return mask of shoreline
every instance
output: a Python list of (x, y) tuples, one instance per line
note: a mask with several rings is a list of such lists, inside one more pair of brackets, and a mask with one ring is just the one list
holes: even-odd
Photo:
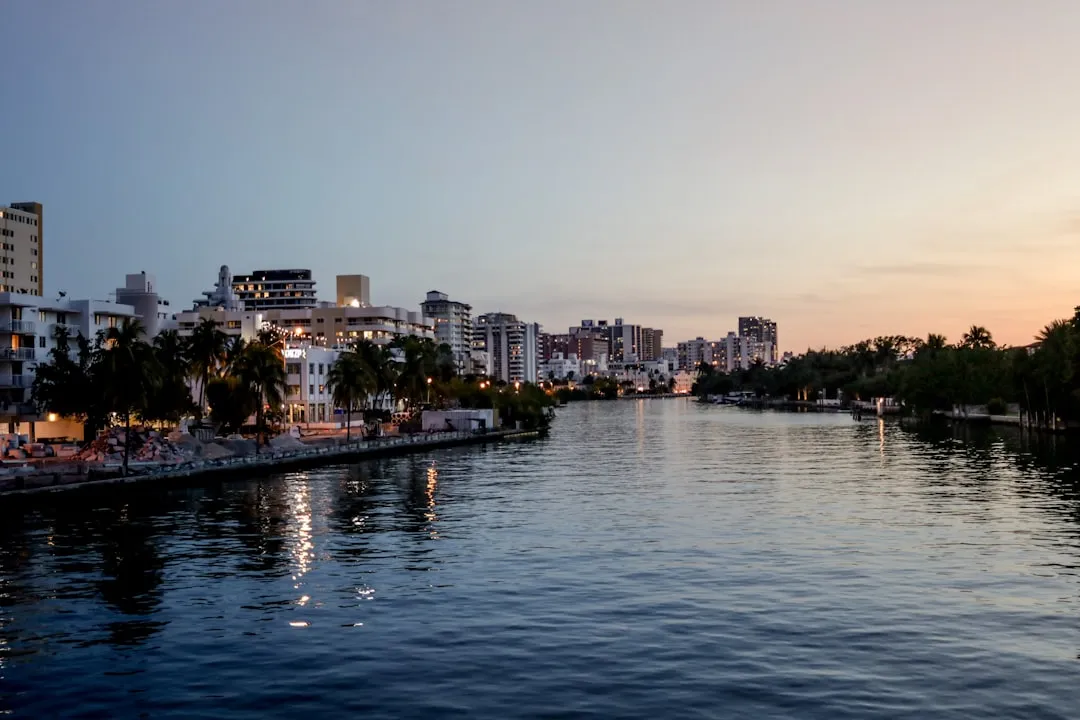
[[(93, 479), (87, 479), (65, 483), (58, 482), (61, 475), (44, 473), (20, 478), (24, 486), (0, 491), (0, 499), (25, 499), (60, 494), (69, 494), (123, 486), (156, 484), (173, 487), (201, 481), (207, 478), (221, 479), (231, 475), (266, 469), (274, 472), (365, 460), (371, 458), (405, 455), (428, 450), (493, 443), (511, 440), (537, 438), (541, 433), (536, 430), (497, 430), (484, 433), (466, 431), (444, 432), (387, 438), (374, 441), (362, 440), (331, 447), (317, 447), (214, 460), (202, 460), (171, 465), (163, 465), (149, 472)], [(27, 481), (43, 483), (32, 487), (25, 487)]]

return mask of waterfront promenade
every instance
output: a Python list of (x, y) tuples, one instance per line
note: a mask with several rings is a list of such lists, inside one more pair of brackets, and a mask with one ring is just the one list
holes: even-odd
[(137, 468), (127, 476), (100, 477), (104, 471), (116, 472), (115, 468), (98, 469), (73, 481), (64, 481), (74, 476), (59, 473), (41, 472), (20, 477), (16, 488), (0, 491), (0, 498), (8, 499), (82, 490), (91, 490), (132, 484), (182, 484), (210, 477), (218, 477), (257, 470), (287, 470), (419, 452), (442, 448), (490, 443), (536, 437), (537, 431), (507, 429), (480, 433), (468, 431), (438, 432), (358, 440), (333, 446), (308, 447), (300, 449), (283, 450), (266, 447), (259, 454), (210, 460), (203, 459), (180, 463)]

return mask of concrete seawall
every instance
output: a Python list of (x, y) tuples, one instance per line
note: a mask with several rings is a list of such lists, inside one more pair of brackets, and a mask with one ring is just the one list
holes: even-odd
[(255, 471), (282, 471), (421, 452), (429, 450), (539, 437), (538, 431), (503, 430), (483, 433), (462, 432), (445, 432), (358, 441), (331, 447), (306, 448), (301, 450), (277, 451), (248, 456), (215, 460), (202, 460), (162, 466), (125, 477), (111, 477), (60, 483), (61, 475), (40, 474), (23, 478), (25, 487), (0, 491), (0, 502), (59, 493), (96, 490), (127, 485), (179, 486), (209, 479), (221, 479), (232, 475), (249, 474)]

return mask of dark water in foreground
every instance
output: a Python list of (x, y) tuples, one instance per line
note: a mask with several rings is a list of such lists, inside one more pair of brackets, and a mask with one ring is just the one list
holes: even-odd
[(918, 438), (893, 426), (853, 422), (845, 416), (764, 414), (652, 399), (578, 405), (562, 411), (551, 439), (256, 479), (197, 490), (133, 493), (0, 516), (0, 711), (20, 718), (77, 717), (261, 718), (266, 717), (925, 717), (1074, 718), (1080, 713), (1080, 495), (1070, 471), (1049, 467), (992, 435), (968, 441)]

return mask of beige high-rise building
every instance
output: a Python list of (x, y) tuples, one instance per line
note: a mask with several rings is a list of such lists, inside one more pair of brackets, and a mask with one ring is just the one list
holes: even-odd
[(39, 202), (12, 203), (10, 207), (0, 206), (0, 267), (2, 274), (0, 281), (0, 292), (7, 292), (43, 296), (43, 207)]

